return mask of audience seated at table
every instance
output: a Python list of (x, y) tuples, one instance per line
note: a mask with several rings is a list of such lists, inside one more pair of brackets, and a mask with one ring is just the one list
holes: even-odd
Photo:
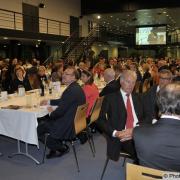
[(21, 66), (17, 66), (19, 67), (15, 68), (15, 74), (14, 78), (12, 82), (12, 92), (13, 92), (17, 91), (19, 86), (20, 86), (24, 87), (26, 91), (28, 91), (32, 89), (27, 75), (23, 67)]
[(179, 132), (180, 126), (180, 83), (170, 83), (160, 89), (157, 96), (157, 103), (161, 116), (159, 120), (155, 124), (142, 127), (136, 127), (133, 132), (133, 137), (135, 144), (135, 146), (140, 165), (146, 166), (151, 168), (155, 168), (161, 170), (171, 171), (175, 171), (179, 172), (180, 168), (180, 158), (179, 154), (180, 150), (180, 139), (179, 141), (180, 134), (180, 130)]
[[(75, 137), (74, 122), (75, 113), (78, 106), (86, 103), (85, 95), (82, 88), (81, 89), (80, 85), (76, 82), (78, 77), (78, 73), (74, 67), (69, 67), (63, 72), (62, 81), (66, 86), (68, 86), (61, 96), (61, 98), (54, 100), (50, 100), (49, 104), (53, 106), (58, 106), (54, 111), (52, 107), (48, 108), (50, 115), (46, 120), (44, 120), (39, 124), (37, 129), (39, 138), (43, 143), (45, 136), (44, 138), (45, 133), (50, 133), (50, 134), (47, 139), (47, 146), (50, 150), (49, 154), (45, 157), (50, 158), (59, 157), (68, 152), (69, 152), (69, 147), (65, 144), (63, 144), (63, 140), (67, 140), (71, 138)], [(48, 101), (45, 100), (40, 103), (43, 105), (47, 105)]]

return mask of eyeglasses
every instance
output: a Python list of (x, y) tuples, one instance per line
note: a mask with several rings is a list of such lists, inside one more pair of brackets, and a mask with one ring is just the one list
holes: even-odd
[(159, 79), (164, 80), (171, 80), (173, 78), (169, 77), (170, 78), (166, 77), (168, 78), (160, 77), (159, 78)]
[(72, 74), (68, 73), (63, 73), (63, 75), (69, 76), (67, 75), (71, 76), (74, 74), (70, 73)]

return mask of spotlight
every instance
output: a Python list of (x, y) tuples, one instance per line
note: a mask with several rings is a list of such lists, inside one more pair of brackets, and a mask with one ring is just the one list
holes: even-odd
[(39, 3), (39, 8), (45, 8), (45, 4), (43, 3)]

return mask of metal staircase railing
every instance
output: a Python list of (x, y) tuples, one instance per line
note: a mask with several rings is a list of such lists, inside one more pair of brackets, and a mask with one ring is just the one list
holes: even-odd
[(89, 33), (88, 36), (84, 38), (70, 51), (65, 59), (65, 63), (66, 63), (70, 60), (73, 60), (75, 62), (79, 61), (81, 58), (92, 45), (99, 37), (100, 35), (100, 30), (99, 26), (94, 27)]

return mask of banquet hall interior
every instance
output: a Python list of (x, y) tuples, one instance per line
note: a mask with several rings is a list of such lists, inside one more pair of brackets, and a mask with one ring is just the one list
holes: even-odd
[[(119, 180), (142, 180), (128, 177), (127, 164), (136, 164), (145, 166), (138, 148), (138, 127), (134, 134), (135, 146), (137, 150), (137, 159), (128, 154), (124, 155), (120, 152), (117, 159), (108, 155), (112, 150), (115, 143), (123, 142), (125, 138), (117, 141), (116, 133), (118, 129), (109, 126), (118, 126), (117, 123), (107, 122), (103, 119), (111, 120), (114, 115), (122, 111), (122, 117), (126, 116), (122, 109), (117, 110), (116, 106), (111, 110), (112, 100), (116, 101), (115, 94), (123, 89), (125, 79), (129, 77), (132, 81), (135, 73), (135, 81), (131, 93), (136, 93), (139, 100), (137, 106), (141, 106), (143, 113), (143, 120), (154, 125), (155, 116), (151, 113), (152, 99), (159, 97), (162, 93), (156, 94), (150, 98), (151, 89), (156, 86), (164, 88), (174, 83), (179, 87), (180, 72), (180, 0), (161, 0), (157, 1), (135, 0), (104, 0), (100, 1), (94, 0), (18, 0), (8, 1), (0, 0), (0, 124), (0, 163), (1, 175), (0, 179), (5, 180), (58, 180), (99, 180)], [(46, 132), (44, 140), (40, 139), (39, 132), (40, 126), (45, 124), (46, 119), (61, 111), (62, 98), (72, 99), (71, 95), (65, 98), (65, 94), (72, 83), (77, 83), (77, 89), (81, 88), (77, 94), (73, 93), (77, 100), (80, 92), (84, 92), (84, 103), (71, 101), (71, 105), (66, 109), (70, 110), (76, 103), (76, 109), (69, 117), (77, 120), (72, 123), (75, 137), (61, 140), (62, 147), (68, 147), (67, 152), (55, 153), (50, 147), (49, 141), (52, 131)], [(78, 112), (80, 105), (84, 104), (88, 106), (86, 114), (80, 115), (79, 119), (85, 119), (85, 128), (77, 133), (76, 122), (78, 123)], [(133, 115), (137, 114), (136, 118), (139, 122), (134, 126), (142, 126), (139, 117), (140, 113), (136, 113), (136, 104), (133, 104)], [(91, 84), (96, 90), (96, 97), (88, 101), (89, 96), (85, 93), (95, 96), (94, 89), (85, 91)], [(177, 168), (156, 168), (152, 164), (147, 167), (159, 170), (171, 170), (176, 172)], [(68, 84), (67, 79), (73, 69), (75, 79)], [(117, 81), (110, 90), (107, 86), (112, 81)], [(111, 150), (108, 149), (109, 141), (112, 141)], [(56, 103), (54, 107), (51, 103), (53, 98)], [(178, 120), (180, 115), (178, 108), (177, 112)], [(180, 168), (180, 161), (175, 166)], [(134, 99), (131, 95), (131, 104)], [(124, 124), (125, 130), (129, 128)], [(69, 127), (65, 133), (70, 131)], [(75, 76), (78, 71), (78, 77)], [(69, 102), (65, 100), (64, 104)]]

